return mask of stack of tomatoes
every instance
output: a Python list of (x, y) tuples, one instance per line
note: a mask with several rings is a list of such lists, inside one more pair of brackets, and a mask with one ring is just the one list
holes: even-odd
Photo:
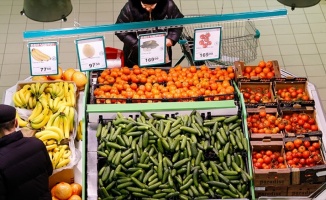
[(277, 95), (280, 100), (289, 101), (305, 101), (309, 100), (309, 97), (306, 91), (302, 88), (297, 88), (293, 86), (289, 86), (289, 87), (281, 89), (279, 89), (276, 91), (275, 91)]
[(266, 61), (268, 62), (262, 61), (260, 61), (258, 65), (259, 66), (246, 66), (242, 72), (242, 75), (245, 77), (249, 78), (254, 77), (258, 77), (264, 79), (270, 79), (274, 77), (275, 75), (275, 74), (273, 66), (273, 62), (271, 61)]
[(268, 150), (263, 150), (259, 151), (253, 151), (252, 156), (252, 158), (255, 170), (256, 169), (282, 169), (287, 168), (287, 167), (284, 160), (285, 160), (283, 156), (280, 152)]
[(267, 112), (264, 110), (260, 111), (258, 112), (260, 113), (249, 114), (247, 118), (247, 125), (251, 133), (269, 134), (273, 134), (280, 133), (280, 129), (279, 128), (275, 123), (277, 119), (278, 118), (274, 115), (276, 114), (265, 113)]
[(281, 130), (285, 130), (286, 132), (299, 134), (306, 133), (319, 130), (315, 119), (311, 116), (305, 113), (302, 113), (294, 112), (291, 114), (286, 114), (281, 118), (277, 118), (276, 122), (275, 123), (278, 127)]
[(268, 103), (272, 102), (272, 94), (270, 89), (269, 88), (259, 87), (244, 87), (246, 86), (240, 88), (240, 90), (244, 97), (244, 101), (247, 103)]
[(312, 166), (324, 164), (320, 149), (320, 143), (319, 141), (315, 141), (303, 140), (298, 138), (294, 140), (286, 142), (285, 144), (286, 156), (286, 161), (289, 166), (295, 168), (308, 167), (312, 167)]

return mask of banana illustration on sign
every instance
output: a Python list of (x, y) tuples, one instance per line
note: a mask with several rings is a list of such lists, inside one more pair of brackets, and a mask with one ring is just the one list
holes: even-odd
[(37, 61), (48, 61), (52, 58), (50, 56), (35, 48), (32, 48), (31, 53), (32, 57)]

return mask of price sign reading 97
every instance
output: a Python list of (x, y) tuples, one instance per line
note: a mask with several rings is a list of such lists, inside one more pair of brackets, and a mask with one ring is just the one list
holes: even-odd
[(195, 29), (194, 38), (195, 38), (194, 47), (194, 59), (195, 61), (204, 60), (208, 60), (219, 59), (220, 57), (221, 37), (221, 27), (212, 27), (214, 28), (199, 29)]
[(149, 66), (161, 64), (165, 63), (165, 59), (166, 45), (165, 46), (166, 34), (164, 33), (155, 33), (153, 34), (149, 34), (139, 35), (139, 65), (142, 66)]
[(92, 38), (76, 40), (76, 45), (78, 53), (78, 58), (81, 71), (88, 71), (100, 69), (107, 68), (106, 56), (105, 55), (104, 44), (103, 37), (94, 37), (96, 38)]

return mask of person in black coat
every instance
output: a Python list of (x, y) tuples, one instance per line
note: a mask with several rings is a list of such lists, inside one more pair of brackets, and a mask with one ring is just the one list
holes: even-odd
[(21, 131), (14, 131), (18, 125), (16, 118), (16, 109), (10, 105), (0, 104), (0, 200), (21, 200), (25, 199), (32, 200), (50, 200), (52, 199), (49, 187), (49, 177), (52, 173), (53, 169), (51, 161), (45, 146), (42, 141), (34, 137), (24, 137)]
[[(116, 23), (125, 23), (147, 21), (168, 19), (183, 18), (184, 16), (180, 11), (176, 5), (173, 0), (129, 0), (122, 9), (117, 19)], [(165, 66), (171, 66), (172, 55), (172, 51), (171, 46), (173, 46), (177, 43), (182, 32), (182, 27), (176, 28), (160, 29), (153, 31), (120, 32), (116, 33), (117, 37), (124, 43), (123, 51), (124, 51), (125, 66), (132, 67), (135, 65), (138, 65), (138, 40), (137, 36), (141, 34), (145, 34), (155, 32), (167, 32), (166, 42), (168, 58), (168, 61)]]

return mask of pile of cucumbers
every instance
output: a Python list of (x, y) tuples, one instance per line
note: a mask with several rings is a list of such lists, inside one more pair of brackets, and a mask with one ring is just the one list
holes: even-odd
[(96, 136), (99, 142), (98, 149), (99, 164), (98, 169), (98, 195), (100, 200), (121, 199), (180, 199), (185, 200), (190, 199), (249, 198), (249, 183), (252, 178), (247, 171), (244, 156), (248, 148), (248, 142), (241, 129), (241, 120), (237, 115), (231, 116), (218, 116), (205, 119), (199, 112), (194, 110), (188, 115), (172, 117), (153, 112), (150, 116), (143, 112), (135, 119), (117, 113), (116, 119), (100, 122), (97, 128)]

